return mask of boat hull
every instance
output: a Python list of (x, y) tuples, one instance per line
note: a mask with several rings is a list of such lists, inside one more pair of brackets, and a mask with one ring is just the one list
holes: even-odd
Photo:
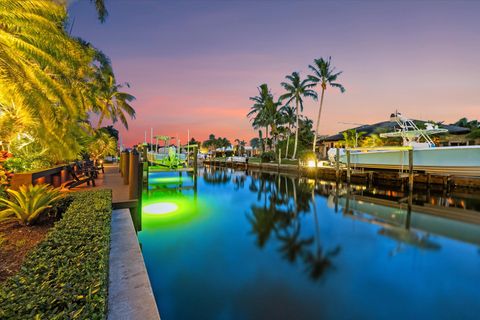
[[(480, 146), (465, 146), (463, 147), (441, 147), (418, 149), (413, 149), (413, 166), (415, 171), (422, 171), (430, 173), (437, 173), (452, 174), (474, 176), (480, 176)], [(350, 159), (352, 166), (362, 168), (404, 170), (408, 170), (409, 160), (408, 150), (370, 150), (366, 152), (358, 151), (352, 151)], [(339, 160), (346, 164), (346, 156), (342, 155)]]

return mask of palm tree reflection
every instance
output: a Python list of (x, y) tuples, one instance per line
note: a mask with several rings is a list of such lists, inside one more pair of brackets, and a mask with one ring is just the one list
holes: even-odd
[[(247, 217), (252, 226), (252, 232), (256, 237), (256, 244), (262, 249), (270, 240), (280, 244), (278, 250), (284, 259), (292, 263), (299, 261), (305, 265), (305, 270), (312, 279), (320, 279), (332, 265), (331, 259), (340, 252), (340, 246), (327, 252), (322, 248), (320, 236), (320, 229), (315, 200), (315, 184), (307, 180), (300, 180), (283, 176), (262, 173), (257, 175), (252, 175), (249, 190), (257, 193), (257, 203), (253, 204)], [(308, 234), (308, 218), (312, 214), (315, 230), (314, 234)], [(303, 223), (306, 228), (302, 228)]]
[(221, 168), (205, 167), (203, 171), (203, 176), (205, 183), (210, 184), (227, 184), (231, 179), (231, 174), (230, 170)]

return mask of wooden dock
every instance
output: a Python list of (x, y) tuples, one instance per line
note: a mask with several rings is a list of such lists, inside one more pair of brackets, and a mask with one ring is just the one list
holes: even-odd
[(408, 170), (386, 170), (364, 169), (352, 168), (349, 170), (344, 166), (340, 166), (336, 167), (332, 166), (306, 167), (295, 165), (272, 163), (263, 163), (257, 162), (245, 164), (237, 164), (230, 162), (215, 160), (204, 161), (204, 164), (216, 167), (225, 167), (244, 170), (259, 170), (273, 172), (295, 174), (312, 178), (334, 181), (338, 180), (347, 182), (349, 179), (351, 183), (370, 185), (400, 186), (407, 189), (412, 182), (415, 188), (428, 188), (430, 187), (448, 189), (455, 188), (465, 188), (480, 189), (480, 171), (477, 176), (471, 175), (465, 176), (447, 172), (449, 171), (434, 173), (417, 172), (413, 170), (411, 175)]
[(141, 222), (139, 213), (140, 211), (138, 207), (140, 202), (138, 198), (130, 198), (129, 185), (124, 183), (124, 179), (119, 171), (119, 166), (115, 164), (107, 164), (103, 167), (105, 168), (105, 173), (100, 173), (95, 181), (95, 187), (83, 184), (70, 190), (71, 192), (104, 189), (110, 189), (112, 192), (112, 209), (129, 209), (132, 217), (133, 222), (138, 231), (141, 230)]

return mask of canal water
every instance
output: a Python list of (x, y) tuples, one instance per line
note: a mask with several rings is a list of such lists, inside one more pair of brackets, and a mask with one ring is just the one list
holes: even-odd
[(431, 191), (410, 195), (397, 190), (367, 189), (362, 186), (346, 186), (324, 181), (265, 173), (204, 168), (195, 180), (191, 173), (150, 173), (148, 190), (143, 190), (143, 228), (139, 236), (147, 269), (162, 319), (457, 319), (478, 319), (480, 314), (480, 195), (465, 192), (437, 193)]

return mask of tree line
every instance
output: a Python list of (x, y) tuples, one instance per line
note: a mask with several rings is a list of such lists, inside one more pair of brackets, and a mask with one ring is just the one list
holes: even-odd
[[(311, 99), (319, 102), (315, 127), (313, 131), (311, 144), (312, 144), (311, 150), (315, 152), (316, 143), (319, 130), (322, 111), (324, 103), (325, 93), (328, 88), (334, 88), (340, 90), (341, 93), (345, 92), (343, 85), (337, 82), (338, 78), (343, 72), (337, 71), (333, 65), (330, 57), (315, 59), (313, 64), (308, 66), (310, 73), (303, 79), (299, 72), (293, 72), (285, 77), (285, 81), (280, 83), (284, 91), (277, 100), (274, 96), (266, 83), (262, 84), (258, 87), (258, 95), (250, 98), (253, 103), (247, 117), (251, 120), (253, 128), (259, 131), (259, 140), (261, 144), (272, 150), (276, 153), (280, 142), (283, 142), (286, 158), (296, 159), (298, 155), (299, 143), (299, 138), (303, 125), (304, 129), (312, 121), (302, 115), (305, 99)], [(292, 154), (289, 153), (290, 143), (290, 138), (294, 133), (294, 142)], [(265, 137), (263, 137), (263, 133), (261, 129), (264, 129)]]

